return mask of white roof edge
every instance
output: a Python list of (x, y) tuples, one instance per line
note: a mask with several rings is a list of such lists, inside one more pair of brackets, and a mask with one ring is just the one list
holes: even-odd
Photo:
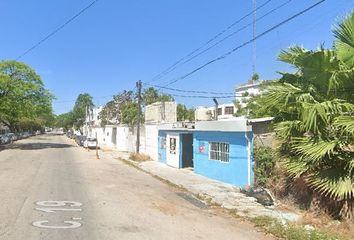
[(265, 122), (274, 120), (274, 117), (264, 117), (262, 118), (248, 119), (248, 122), (251, 123)]

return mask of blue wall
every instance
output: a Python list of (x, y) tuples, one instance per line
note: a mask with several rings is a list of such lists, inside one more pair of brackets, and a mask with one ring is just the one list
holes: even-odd
[(158, 138), (158, 157), (159, 162), (167, 164), (166, 163), (166, 148), (162, 148), (162, 139), (165, 139), (165, 143), (167, 144), (166, 139), (167, 135), (165, 131), (159, 131)]
[[(235, 132), (218, 132), (196, 131), (194, 133), (193, 147), (194, 155), (194, 171), (201, 175), (238, 186), (242, 187), (248, 184), (248, 150), (247, 152), (248, 142), (243, 131), (242, 133)], [(224, 142), (229, 143), (229, 162), (223, 162), (215, 160), (209, 160), (209, 142)], [(205, 145), (205, 149), (202, 154), (199, 150), (201, 145)], [(247, 135), (252, 139), (251, 133)], [(251, 177), (253, 174), (251, 168)]]

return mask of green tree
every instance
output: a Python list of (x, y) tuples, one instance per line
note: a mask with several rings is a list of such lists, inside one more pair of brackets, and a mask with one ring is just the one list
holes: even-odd
[(44, 84), (39, 75), (37, 75), (35, 71), (26, 64), (14, 61), (2, 61), (0, 64), (0, 122), (9, 127), (13, 131), (26, 130), (23, 128), (32, 129), (42, 127), (49, 122), (48, 121), (53, 119), (52, 108), (52, 102), (53, 96), (45, 89)]
[(173, 97), (169, 95), (159, 93), (155, 88), (151, 87), (150, 87), (146, 89), (145, 90), (142, 94), (142, 98), (144, 106), (145, 105), (149, 105), (156, 102), (163, 102), (174, 101)]
[(63, 129), (68, 130), (72, 128), (74, 124), (74, 119), (72, 111), (66, 113), (64, 113), (57, 116), (55, 118), (54, 126), (58, 127), (59, 128), (65, 128)]
[(183, 104), (178, 104), (177, 107), (177, 121), (186, 121), (186, 120), (190, 121), (194, 121), (194, 112), (195, 110), (193, 108), (189, 109)]
[[(99, 117), (101, 121), (101, 126), (104, 126), (108, 124), (114, 124), (126, 122), (128, 121), (126, 116), (131, 114), (126, 111), (130, 111), (132, 108), (131, 106), (128, 108), (124, 107), (127, 105), (130, 105), (135, 101), (135, 97), (133, 92), (131, 91), (125, 91), (124, 89), (124, 91), (120, 93), (113, 96), (113, 100), (110, 101), (105, 104), (102, 110), (99, 114)], [(133, 111), (137, 113), (137, 109)], [(123, 116), (124, 114), (124, 121), (122, 120)], [(133, 120), (132, 122), (129, 124), (133, 124)]]
[(296, 69), (296, 73), (281, 73), (281, 78), (277, 81), (272, 82), (266, 89), (265, 94), (257, 100), (259, 113), (271, 113), (275, 118), (276, 123), (275, 128), (278, 137), (281, 141), (279, 152), (284, 160), (288, 172), (293, 179), (302, 178), (325, 205), (333, 202), (338, 215), (348, 217), (353, 216), (354, 200), (354, 150), (353, 146), (354, 138), (354, 59), (354, 12), (334, 27), (335, 44), (333, 49), (326, 49), (322, 46), (316, 50), (308, 50), (298, 46), (291, 47), (287, 50), (280, 53), (279, 60), (290, 64)]
[(81, 93), (83, 94), (79, 94), (77, 98), (72, 112), (74, 121), (74, 125), (77, 129), (83, 126), (85, 122), (86, 114), (88, 114), (91, 108), (92, 109), (94, 107), (93, 100), (92, 96), (90, 94), (86, 93)]

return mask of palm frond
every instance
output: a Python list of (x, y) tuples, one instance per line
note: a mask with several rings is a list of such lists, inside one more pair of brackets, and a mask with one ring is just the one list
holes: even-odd
[(301, 138), (293, 138), (292, 141), (292, 148), (296, 153), (301, 155), (305, 158), (309, 160), (309, 162), (313, 162), (318, 161), (324, 158), (329, 158), (334, 155), (335, 150), (340, 147), (340, 141), (336, 139), (337, 140), (322, 140), (312, 141), (311, 138), (303, 137), (299, 137)]
[(292, 137), (297, 136), (301, 136), (303, 132), (303, 125), (301, 121), (297, 120), (293, 121), (284, 121), (277, 124), (276, 123), (274, 129), (276, 132), (278, 137), (283, 140), (288, 140)]
[(315, 173), (308, 175), (307, 179), (309, 183), (312, 188), (325, 196), (335, 199), (340, 200), (344, 200), (349, 199), (354, 197), (354, 179), (352, 174), (345, 170), (342, 166), (334, 165), (334, 168), (327, 169), (318, 171)]
[(349, 133), (354, 136), (354, 117), (352, 116), (339, 116), (335, 118), (333, 125), (334, 126), (343, 130), (344, 131)]
[(335, 48), (339, 58), (349, 66), (354, 68), (354, 11), (350, 14), (334, 27), (333, 32), (336, 39), (335, 42)]

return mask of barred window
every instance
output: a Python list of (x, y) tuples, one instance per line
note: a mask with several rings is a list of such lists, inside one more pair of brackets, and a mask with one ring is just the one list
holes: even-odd
[(229, 143), (215, 142), (209, 142), (209, 159), (212, 160), (218, 160), (222, 162), (229, 162)]
[(228, 114), (234, 114), (234, 107), (232, 106), (227, 106), (229, 107), (225, 107), (225, 115)]

